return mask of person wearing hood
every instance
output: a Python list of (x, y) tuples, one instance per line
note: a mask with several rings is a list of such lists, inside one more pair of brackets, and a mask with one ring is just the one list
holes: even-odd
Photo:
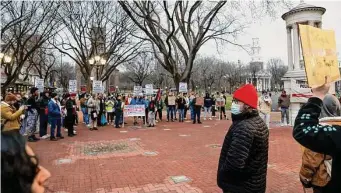
[(179, 115), (179, 122), (184, 122), (184, 113), (186, 102), (186, 101), (183, 96), (184, 95), (180, 94), (179, 95), (176, 101), (178, 107)]
[(206, 120), (206, 116), (209, 116), (209, 120), (213, 120), (212, 119), (211, 111), (213, 103), (213, 99), (210, 97), (209, 93), (206, 93), (206, 96), (204, 98), (204, 120)]
[[(305, 188), (312, 188), (314, 193), (322, 193), (327, 192), (330, 187), (329, 181), (331, 180), (331, 176), (328, 172), (328, 166), (332, 160), (330, 156), (323, 154), (314, 152), (306, 147), (302, 157), (302, 164), (299, 176), (302, 183)], [(322, 108), (320, 118), (319, 116), (320, 121), (328, 119), (332, 119), (336, 117), (340, 117), (341, 115), (340, 107), (340, 103), (336, 97), (328, 93), (323, 100)]]
[(76, 135), (74, 131), (74, 125), (76, 117), (76, 110), (74, 102), (74, 98), (72, 98), (76, 95), (73, 93), (71, 95), (69, 94), (66, 95), (66, 102), (65, 106), (66, 110), (65, 123), (66, 128), (68, 131), (68, 136), (70, 137), (74, 137)]
[(331, 109), (323, 102), (330, 88), (330, 83), (328, 83), (328, 79), (326, 76), (326, 81), (324, 85), (312, 89), (313, 95), (308, 101), (307, 103), (303, 105), (299, 111), (295, 121), (293, 132), (293, 136), (296, 141), (306, 148), (310, 149), (312, 151), (326, 155), (330, 155), (332, 157), (331, 172), (331, 179), (325, 191), (323, 189), (323, 193), (341, 193), (341, 125), (341, 121), (340, 117), (336, 117), (332, 118), (328, 117), (328, 120), (318, 119), (322, 116), (330, 116), (330, 114), (333, 114)]
[(265, 123), (258, 113), (257, 106), (258, 99), (257, 92), (254, 86), (250, 84), (248, 84), (235, 91), (231, 108), (232, 120), (232, 124), (227, 133), (224, 140), (220, 155), (217, 176), (217, 180), (218, 186), (222, 189), (224, 193), (265, 193), (266, 189), (266, 179), (268, 163), (268, 144), (269, 132)]
[(5, 100), (3, 101), (1, 101), (1, 130), (4, 131), (16, 130), (18, 133), (20, 126), (19, 120), (20, 116), (24, 113), (25, 107), (26, 106), (22, 106), (17, 110), (14, 106), (17, 100), (16, 96), (11, 93), (9, 93), (5, 96)]
[(45, 139), (46, 139), (49, 137), (51, 137), (47, 134), (48, 118), (48, 104), (50, 100), (50, 96), (49, 98), (50, 93), (47, 91), (45, 91), (39, 102), (39, 106), (40, 110), (39, 114), (40, 116), (39, 121), (40, 119), (39, 132), (40, 138)]
[(121, 96), (120, 94), (118, 97), (117, 95), (117, 101), (115, 103), (115, 128), (120, 128), (120, 124), (121, 118), (123, 115), (123, 109), (124, 103), (122, 103)]

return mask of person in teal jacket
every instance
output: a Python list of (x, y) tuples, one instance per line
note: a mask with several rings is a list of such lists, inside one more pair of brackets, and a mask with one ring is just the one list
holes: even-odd
[(159, 101), (156, 101), (156, 105), (157, 111), (155, 113), (155, 120), (157, 117), (158, 114), (159, 116), (159, 121), (162, 121), (162, 112), (164, 105), (164, 103), (162, 99), (161, 100), (161, 97)]

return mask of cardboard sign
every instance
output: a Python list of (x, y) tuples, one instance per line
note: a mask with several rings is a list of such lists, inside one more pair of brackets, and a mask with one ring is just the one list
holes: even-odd
[(44, 92), (44, 79), (36, 78), (35, 81), (35, 87), (37, 87), (39, 91), (40, 92)]
[(219, 97), (216, 101), (216, 105), (215, 103), (216, 107), (224, 107), (225, 106), (224, 99), (220, 98)]
[(180, 82), (179, 85), (179, 92), (187, 93), (188, 92), (187, 83), (183, 82)]
[(169, 96), (168, 99), (168, 105), (175, 105), (176, 103), (176, 97), (174, 96)]
[(77, 93), (77, 80), (69, 80), (69, 93)]
[(142, 92), (143, 90), (141, 86), (134, 86), (134, 92), (133, 92), (135, 96), (138, 96), (140, 94), (144, 92)]
[(81, 87), (80, 85), (81, 92), (86, 92), (87, 88), (87, 86), (86, 85), (82, 85)]
[(199, 97), (197, 98), (196, 99), (196, 104), (194, 105), (199, 106), (203, 106), (204, 104), (204, 98), (203, 97)]
[(98, 93), (102, 93), (103, 91), (102, 85), (102, 81), (94, 80), (93, 83), (93, 93), (97, 94)]
[(324, 30), (307, 25), (299, 25), (299, 31), (301, 39), (302, 49), (306, 73), (309, 86), (313, 88), (323, 85), (325, 82), (325, 77), (329, 75), (329, 82), (334, 82), (340, 79), (340, 75), (336, 51), (336, 46), (335, 35), (334, 31), (330, 30)]
[(124, 108), (124, 115), (125, 117), (138, 116), (145, 116), (145, 106), (143, 105), (125, 105)]
[(109, 90), (111, 92), (115, 92), (116, 91), (116, 87), (114, 85), (110, 85)]
[(152, 95), (153, 93), (153, 84), (146, 84), (145, 87), (145, 93), (148, 95)]

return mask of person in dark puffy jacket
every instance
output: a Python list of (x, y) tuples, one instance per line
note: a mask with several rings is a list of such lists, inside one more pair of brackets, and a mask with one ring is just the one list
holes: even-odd
[(209, 118), (209, 120), (212, 120), (211, 109), (213, 104), (213, 100), (210, 96), (209, 93), (206, 93), (206, 95), (204, 99), (204, 120), (206, 120), (206, 116), (210, 117)]
[(253, 85), (249, 84), (238, 89), (233, 96), (234, 99), (231, 107), (232, 119), (233, 123), (225, 137), (220, 156), (217, 177), (218, 186), (222, 189), (224, 193), (265, 193), (266, 189), (266, 181), (268, 157), (268, 140), (269, 134), (268, 129), (265, 123), (258, 113), (257, 108), (257, 104), (258, 98), (256, 90)]

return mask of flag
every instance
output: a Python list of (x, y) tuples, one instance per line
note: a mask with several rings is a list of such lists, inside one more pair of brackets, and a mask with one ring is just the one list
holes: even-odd
[(156, 97), (156, 101), (160, 101), (161, 99), (161, 89), (159, 87)]

